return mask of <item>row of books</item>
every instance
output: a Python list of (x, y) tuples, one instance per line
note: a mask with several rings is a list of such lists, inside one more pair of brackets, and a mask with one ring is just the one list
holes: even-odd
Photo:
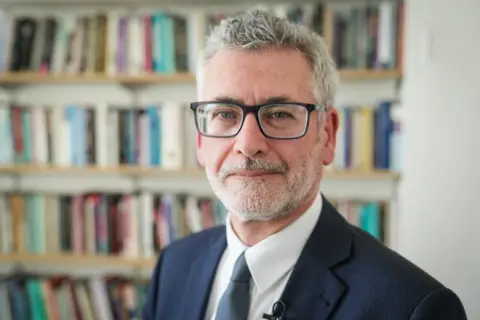
[(41, 73), (66, 74), (93, 73), (105, 73), (111, 75), (122, 73), (132, 74), (149, 73), (167, 73), (188, 71), (187, 21), (185, 17), (161, 12), (150, 14), (123, 14), (113, 11), (107, 14), (83, 15), (70, 14), (44, 17), (22, 15), (13, 17), (6, 11), (0, 17), (0, 25), (3, 31), (0, 38), (0, 47), (4, 51), (0, 56), (1, 71), (33, 71)]
[(0, 196), (0, 253), (18, 252), (40, 254), (54, 254), (69, 253), (79, 255), (114, 255), (129, 258), (155, 258), (160, 249), (174, 241), (195, 232), (224, 223), (226, 212), (222, 204), (214, 199), (165, 194), (161, 195), (144, 192), (139, 194), (102, 194), (98, 193), (74, 195), (12, 194)]
[[(53, 11), (47, 16), (40, 16), (25, 14), (13, 14), (7, 11), (0, 12), (0, 72), (13, 71), (28, 71), (59, 74), (103, 73), (111, 75), (122, 74), (168, 73), (187, 71), (194, 71), (196, 56), (203, 45), (210, 28), (223, 18), (235, 12), (208, 12), (199, 16), (179, 14), (172, 11), (138, 12), (114, 11), (85, 14), (57, 12)], [(403, 6), (390, 1), (383, 1), (379, 4), (352, 5), (334, 9), (332, 21), (333, 36), (332, 51), (334, 58), (340, 67), (357, 68), (397, 68), (401, 60), (403, 16)], [(324, 36), (325, 9), (323, 4), (260, 6), (295, 23), (305, 25)]]
[(377, 104), (372, 106), (338, 106), (339, 124), (336, 140), (336, 153), (334, 161), (328, 169), (339, 170), (343, 170), (350, 169), (362, 171), (366, 171), (374, 169), (384, 170), (399, 171), (401, 167), (401, 141), (402, 136), (401, 125), (402, 122), (397, 113), (400, 107), (396, 105), (391, 101), (381, 101)]
[[(219, 225), (224, 224), (227, 212), (222, 203), (216, 199), (200, 199), (190, 196), (159, 195), (144, 192), (140, 194), (111, 195), (107, 194), (59, 195), (25, 194), (16, 194), (0, 196), (0, 252), (22, 252), (38, 254), (59, 253), (66, 253), (94, 255), (114, 255), (132, 258), (151, 258), (156, 256), (160, 249), (174, 241), (193, 233)], [(380, 203), (370, 202), (341, 201), (334, 203), (349, 222), (360, 227), (379, 239), (383, 239), (383, 207)]]
[(373, 4), (362, 2), (345, 6), (334, 7), (333, 12), (333, 19), (332, 33), (333, 41), (331, 50), (334, 58), (339, 68), (359, 69), (401, 69), (403, 56), (403, 40), (404, 6), (403, 1), (383, 1)]
[[(31, 164), (49, 164), (63, 167), (95, 165), (100, 166), (137, 165), (169, 169), (198, 168), (196, 149), (196, 130), (193, 112), (184, 104), (164, 102), (157, 105), (121, 107), (102, 104), (92, 105), (71, 104), (63, 106), (29, 106), (17, 104), (0, 104), (0, 165)], [(351, 169), (367, 170), (378, 169), (400, 170), (400, 159), (401, 123), (394, 113), (397, 108), (391, 101), (382, 101), (374, 106), (359, 107), (351, 106), (339, 106), (340, 125), (337, 137), (336, 159), (332, 166), (335, 170)]]
[(51, 320), (81, 319), (86, 320), (109, 320), (113, 319), (124, 320), (142, 320), (142, 309), (145, 302), (148, 285), (144, 282), (127, 279), (94, 277), (86, 279), (74, 279), (62, 276), (47, 278), (28, 275), (16, 275), (4, 280), (0, 279), (0, 320), (26, 320), (30, 319)]
[(167, 169), (177, 169), (185, 167), (198, 167), (195, 142), (196, 130), (193, 111), (183, 104), (165, 102), (157, 105), (120, 107), (102, 104), (92, 105), (71, 104), (63, 106), (31, 106), (15, 104), (0, 104), (0, 140), (2, 147), (0, 151), (0, 165), (24, 164), (50, 164), (64, 167), (93, 165), (104, 166), (133, 165), (160, 167)]

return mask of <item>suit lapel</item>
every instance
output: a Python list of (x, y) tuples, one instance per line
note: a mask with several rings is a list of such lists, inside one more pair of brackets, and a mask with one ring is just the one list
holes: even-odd
[(340, 282), (330, 270), (318, 265), (318, 262), (311, 252), (307, 252), (299, 261), (292, 274), (288, 284), (281, 299), (286, 305), (286, 311), (284, 317), (285, 320), (299, 319), (311, 319), (320, 320), (327, 319), (331, 312), (339, 301), (346, 289), (344, 285)]
[(318, 222), (303, 250), (287, 284), (281, 299), (286, 305), (285, 320), (300, 319), (307, 319), (324, 320), (328, 318), (332, 310), (336, 308), (347, 288), (337, 277), (332, 268), (350, 256), (351, 246), (351, 233), (346, 223), (327, 200), (323, 198), (323, 208)]
[(193, 262), (188, 275), (187, 286), (183, 298), (182, 308), (183, 312), (181, 319), (203, 319), (209, 297), (209, 295), (217, 266), (226, 246), (226, 239), (225, 234), (223, 231), (222, 234), (217, 240), (212, 241), (206, 254), (200, 254), (198, 259)]

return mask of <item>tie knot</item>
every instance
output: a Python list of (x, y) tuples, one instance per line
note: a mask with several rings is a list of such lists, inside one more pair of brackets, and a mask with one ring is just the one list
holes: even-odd
[(247, 282), (251, 279), (251, 274), (245, 259), (244, 251), (238, 258), (235, 264), (232, 275), (231, 279), (232, 281), (241, 282)]

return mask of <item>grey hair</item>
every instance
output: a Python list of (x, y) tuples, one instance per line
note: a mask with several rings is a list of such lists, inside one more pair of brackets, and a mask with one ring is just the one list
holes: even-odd
[(219, 25), (213, 28), (200, 55), (197, 80), (201, 78), (202, 66), (208, 62), (216, 53), (222, 49), (256, 50), (273, 47), (286, 47), (301, 51), (310, 63), (312, 68), (312, 93), (317, 103), (329, 107), (333, 105), (338, 83), (338, 75), (335, 63), (330, 55), (322, 37), (305, 26), (292, 23), (286, 19), (278, 17), (262, 10), (254, 9), (238, 15), (227, 18), (221, 21)]

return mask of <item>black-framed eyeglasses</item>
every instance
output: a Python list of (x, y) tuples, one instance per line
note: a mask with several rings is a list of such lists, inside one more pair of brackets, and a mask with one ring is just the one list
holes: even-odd
[(207, 137), (228, 138), (236, 136), (242, 128), (247, 114), (252, 113), (254, 114), (260, 129), (264, 136), (274, 139), (297, 139), (303, 137), (308, 130), (310, 117), (313, 111), (318, 110), (322, 112), (326, 110), (326, 106), (313, 104), (293, 102), (279, 102), (250, 106), (230, 102), (218, 101), (191, 102), (190, 106), (195, 115), (195, 124), (200, 134)]

